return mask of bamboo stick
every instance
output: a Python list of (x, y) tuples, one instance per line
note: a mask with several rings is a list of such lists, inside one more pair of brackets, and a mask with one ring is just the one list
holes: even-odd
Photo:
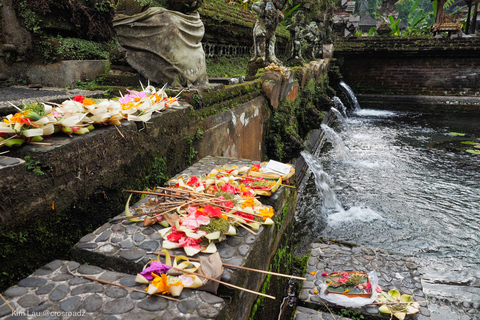
[(242, 227), (249, 232), (256, 236), (258, 234), (256, 233), (252, 230), (241, 223), (237, 224), (241, 227)]
[(38, 142), (31, 141), (27, 142), (28, 144), (37, 145), (43, 145), (50, 146), (54, 144), (52, 143), (42, 142)]
[(15, 310), (7, 301), (3, 296), (3, 295), (0, 294), (0, 296), (2, 299), (10, 309), (14, 312), (15, 312)]
[(115, 125), (115, 129), (116, 128), (118, 132), (122, 137), (123, 138), (125, 139), (125, 137), (119, 129), (117, 125)]
[(185, 196), (181, 196), (176, 194), (165, 194), (154, 192), (145, 191), (129, 190), (124, 190), (124, 192), (135, 193), (151, 195), (160, 196), (164, 196), (176, 198), (187, 199), (191, 199)]
[[(146, 291), (133, 288), (125, 286), (107, 281), (92, 277), (83, 275), (82, 277), (86, 279), (96, 281), (102, 283), (111, 285), (116, 286), (122, 288), (128, 289), (134, 291), (144, 293), (146, 293)], [(159, 296), (160, 296), (166, 299), (174, 301), (180, 301), (179, 299), (173, 298), (165, 295), (159, 294), (153, 294)]]
[[(243, 178), (256, 180), (259, 181), (263, 181), (265, 180), (256, 177), (248, 176), (248, 175), (246, 176), (234, 175), (235, 177), (239, 177)], [(296, 188), (297, 187), (285, 184), (281, 184), (279, 185), (292, 188)]]
[(270, 295), (265, 294), (251, 290), (244, 288), (228, 283), (207, 276), (197, 273), (185, 270), (180, 269), (173, 267), (176, 271), (183, 272), (190, 274), (195, 275), (199, 277), (204, 278), (208, 280), (220, 283), (240, 290), (259, 295), (273, 299), (275, 299), (275, 297)]
[[(226, 267), (241, 269), (256, 272), (274, 275), (289, 278), (301, 280), (306, 281), (306, 278), (295, 276), (278, 273), (274, 272), (251, 268), (240, 266), (224, 263), (222, 261), (222, 265)], [(163, 252), (162, 252), (153, 252), (150, 254), (166, 256)], [(198, 259), (189, 257), (188, 259), (194, 261), (201, 261)], [(169, 255), (172, 257), (176, 257), (176, 255)]]
[(157, 185), (156, 189), (159, 189), (168, 191), (172, 191), (179, 192), (188, 193), (205, 196), (210, 197), (214, 197), (216, 196), (204, 193), (201, 193), (189, 190), (176, 188), (172, 188), (158, 187)]
[(387, 305), (404, 304), (411, 304), (415, 302), (418, 303), (426, 303), (429, 301), (411, 301), (409, 302), (376, 302), (368, 304), (370, 305)]

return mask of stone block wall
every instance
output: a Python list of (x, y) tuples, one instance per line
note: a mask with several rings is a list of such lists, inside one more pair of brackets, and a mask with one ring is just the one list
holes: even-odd
[(435, 39), (426, 38), (414, 39), (398, 39), (393, 38), (373, 39), (355, 39), (348, 41), (338, 42), (335, 46), (334, 58), (336, 58), (345, 82), (349, 84), (356, 93), (379, 94), (424, 95), (445, 96), (449, 95), (464, 96), (480, 96), (480, 90), (480, 38)]

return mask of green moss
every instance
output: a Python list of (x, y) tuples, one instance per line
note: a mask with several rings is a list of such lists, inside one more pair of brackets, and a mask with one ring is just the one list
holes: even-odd
[(222, 234), (226, 234), (228, 232), (230, 224), (228, 221), (222, 218), (212, 217), (214, 218), (210, 218), (210, 222), (208, 225), (204, 225), (200, 226), (199, 230), (206, 231), (204, 232), (211, 233), (216, 231), (220, 231)]
[(55, 37), (50, 37), (38, 42), (34, 49), (36, 57), (42, 57), (44, 62), (53, 62), (65, 60), (108, 60), (109, 56), (109, 52), (117, 47), (117, 44), (115, 40), (108, 42), (98, 42), (77, 38), (72, 38), (57, 36)]
[(247, 67), (248, 57), (220, 57), (215, 59), (206, 59), (207, 73), (209, 77), (213, 77), (224, 78), (232, 77), (245, 76), (247, 71)]

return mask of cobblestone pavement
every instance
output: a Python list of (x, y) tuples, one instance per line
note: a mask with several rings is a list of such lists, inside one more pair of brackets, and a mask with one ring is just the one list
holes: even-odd
[[(480, 303), (476, 302), (474, 297), (471, 297), (473, 301), (458, 301), (454, 302), (432, 296), (428, 297), (424, 291), (425, 274), (429, 272), (420, 268), (417, 258), (392, 254), (370, 248), (350, 245), (325, 239), (320, 242), (312, 244), (310, 255), (307, 266), (304, 284), (299, 294), (300, 304), (315, 309), (326, 310), (325, 305), (332, 308), (339, 307), (321, 299), (315, 292), (325, 280), (322, 272), (349, 271), (369, 272), (375, 270), (379, 280), (379, 286), (385, 291), (396, 289), (402, 293), (410, 294), (416, 301), (429, 301), (420, 303), (420, 312), (416, 314), (407, 316), (407, 319), (424, 320), (428, 319), (437, 320), (443, 320), (478, 319)], [(361, 308), (353, 309), (361, 312), (367, 318), (390, 319), (389, 315), (379, 313), (378, 306), (368, 305)], [(470, 293), (474, 292), (476, 288), (472, 287)]]
[(297, 307), (297, 308), (294, 315), (294, 320), (346, 320), (351, 318), (349, 318), (341, 317), (336, 315), (332, 317), (332, 314), (311, 309), (303, 307)]
[(18, 284), (6, 290), (3, 294), (15, 312), (0, 299), (0, 316), (9, 319), (101, 319), (107, 320), (124, 319), (184, 319), (215, 318), (224, 307), (225, 303), (223, 299), (207, 292), (185, 289), (179, 298), (179, 302), (170, 300), (157, 296), (151, 296), (145, 293), (119, 287), (83, 278), (83, 276), (88, 276), (111, 282), (142, 291), (145, 289), (145, 285), (136, 283), (133, 275), (109, 271), (92, 265), (81, 265), (77, 262), (56, 260), (39, 269), (32, 275), (22, 280)]

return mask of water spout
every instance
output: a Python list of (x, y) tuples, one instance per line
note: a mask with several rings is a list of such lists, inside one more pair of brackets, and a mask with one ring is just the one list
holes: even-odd
[(323, 196), (322, 212), (333, 212), (331, 211), (339, 212), (344, 211), (339, 200), (337, 198), (335, 192), (331, 189), (329, 185), (331, 182), (330, 176), (325, 172), (323, 171), (323, 167), (320, 160), (311, 154), (306, 151), (301, 151), (301, 154), (310, 169), (313, 173), (315, 178), (315, 184), (318, 192)]
[(361, 108), (353, 91), (345, 82), (341, 81), (340, 84), (341, 87), (345, 90), (353, 104), (354, 110), (355, 111), (361, 110)]
[(350, 152), (346, 146), (345, 145), (341, 137), (331, 128), (327, 125), (325, 124), (321, 124), (321, 128), (322, 130), (325, 134), (327, 139), (332, 145), (334, 149), (334, 151), (340, 160), (350, 160), (353, 158)]
[(343, 127), (348, 133), (350, 136), (352, 133), (352, 132), (348, 124), (347, 124), (346, 120), (342, 115), (339, 110), (335, 109), (337, 108), (332, 107), (331, 110), (335, 115), (337, 119)]
[(333, 102), (336, 109), (340, 111), (341, 111), (342, 115), (346, 118), (348, 117), (346, 113), (346, 108), (345, 106), (339, 97), (335, 96), (333, 98)]

